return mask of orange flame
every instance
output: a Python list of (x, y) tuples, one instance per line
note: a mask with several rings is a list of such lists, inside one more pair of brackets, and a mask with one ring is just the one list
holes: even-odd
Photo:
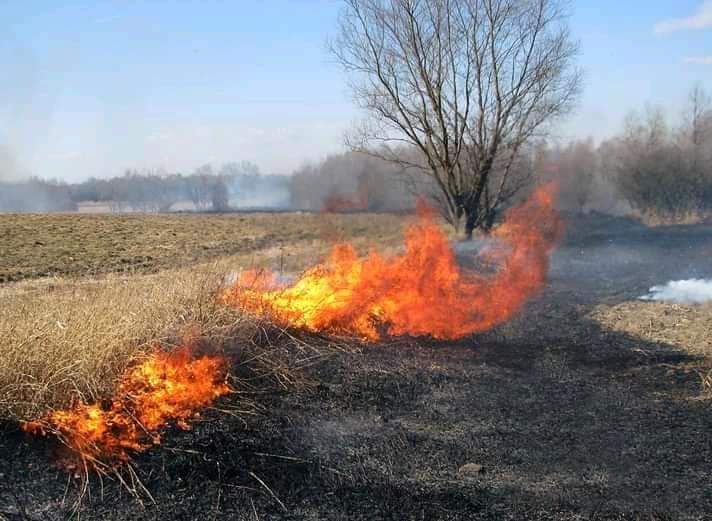
[(65, 461), (66, 466), (72, 468), (77, 466), (78, 460), (94, 466), (101, 466), (111, 462), (124, 462), (129, 460), (132, 451), (140, 451), (160, 442), (160, 432), (172, 419), (180, 428), (189, 429), (188, 420), (197, 415), (199, 410), (209, 405), (217, 398), (231, 391), (225, 381), (225, 362), (222, 358), (210, 356), (192, 357), (190, 349), (185, 347), (172, 352), (154, 352), (143, 362), (129, 369), (122, 378), (115, 396), (107, 406), (80, 402), (68, 410), (53, 411), (41, 420), (25, 423), (22, 427), (25, 431), (44, 436), (49, 432), (56, 434), (70, 450), (72, 457)]
[(563, 224), (554, 206), (554, 186), (549, 184), (538, 189), (527, 202), (508, 211), (504, 223), (493, 233), (502, 243), (493, 255), (500, 259), (500, 268), (492, 275), (461, 269), (446, 237), (430, 216), (421, 212), (420, 219), (405, 232), (405, 253), (387, 258), (375, 251), (360, 259), (352, 245), (345, 243), (336, 245), (325, 262), (306, 271), (294, 284), (285, 287), (279, 284), (275, 275), (269, 272), (247, 272), (242, 274), (235, 285), (224, 292), (222, 301), (256, 313), (267, 314), (288, 325), (335, 334), (355, 335), (370, 340), (399, 335), (430, 336), (439, 339), (454, 339), (489, 329), (511, 318), (545, 283), (550, 253), (563, 231)]

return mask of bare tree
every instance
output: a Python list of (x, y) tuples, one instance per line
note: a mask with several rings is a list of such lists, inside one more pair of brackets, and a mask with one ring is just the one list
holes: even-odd
[(635, 112), (627, 117), (625, 130), (622, 137), (601, 145), (601, 161), (621, 194), (629, 203), (633, 209), (643, 217), (665, 222), (673, 222), (704, 214), (712, 201), (712, 185), (704, 173), (706, 169), (703, 163), (698, 163), (695, 157), (693, 140), (685, 137), (694, 135), (694, 130), (686, 125), (679, 129), (669, 129), (661, 109), (648, 107), (642, 117)]
[(196, 209), (201, 210), (205, 210), (211, 203), (211, 181), (215, 174), (210, 164), (206, 164), (196, 169), (188, 178), (187, 183), (188, 194)]
[(212, 210), (218, 212), (224, 212), (229, 211), (230, 207), (229, 198), (229, 190), (225, 178), (219, 175), (212, 179), (211, 194), (211, 198)]
[(551, 149), (545, 148), (539, 149), (538, 167), (541, 178), (549, 180), (555, 180), (559, 186), (559, 207), (566, 209), (574, 209), (581, 213), (597, 194), (595, 192), (600, 187), (596, 186), (598, 166), (598, 159), (592, 138), (584, 140), (573, 141), (564, 147), (558, 147)]
[[(522, 148), (531, 138), (546, 131), (546, 124), (570, 111), (580, 89), (580, 73), (573, 67), (578, 48), (570, 37), (562, 4), (557, 0), (344, 0), (338, 35), (331, 47), (337, 60), (350, 75), (355, 100), (372, 117), (348, 140), (351, 147), (420, 169), (434, 180), (444, 217), (458, 229), (463, 220), (467, 237), (488, 220), (484, 197), (489, 198), (489, 208), (496, 208), (501, 199), (511, 193), (510, 174)], [(415, 146), (422, 156), (422, 162), (411, 163), (398, 157), (393, 150), (404, 143)], [(499, 173), (495, 183), (491, 179), (495, 170)]]
[(685, 115), (686, 136), (695, 149), (700, 149), (709, 137), (710, 125), (710, 111), (712, 103), (709, 96), (702, 85), (698, 83), (694, 85), (689, 94), (687, 111)]
[[(683, 115), (683, 122), (678, 134), (678, 146), (684, 151), (685, 163), (690, 175), (695, 177), (700, 191), (705, 193), (710, 181), (710, 166), (712, 162), (712, 108), (712, 101), (702, 85), (698, 83), (691, 88), (688, 98), (687, 107)], [(700, 198), (708, 195), (700, 193)]]
[(688, 99), (688, 106), (685, 113), (678, 146), (683, 150), (685, 165), (698, 210), (709, 213), (712, 204), (712, 100), (701, 83), (696, 83), (691, 90)]

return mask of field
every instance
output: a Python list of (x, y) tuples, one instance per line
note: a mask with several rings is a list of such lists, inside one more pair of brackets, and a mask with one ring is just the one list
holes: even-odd
[[(268, 354), (256, 371), (277, 379), (247, 395), (227, 398), (186, 431), (173, 429), (162, 444), (135, 457), (134, 472), (149, 491), (138, 500), (114, 479), (95, 480), (80, 510), (84, 519), (561, 519), (707, 519), (712, 511), (710, 428), (712, 424), (710, 374), (712, 351), (712, 307), (636, 301), (650, 286), (674, 279), (708, 276), (712, 248), (712, 225), (646, 228), (634, 222), (597, 215), (569, 217), (566, 237), (552, 259), (547, 288), (514, 320), (487, 333), (452, 342), (402, 338), (368, 344), (274, 329), (218, 309), (210, 295), (226, 273), (260, 265), (289, 273), (315, 262), (335, 236), (354, 239), (363, 252), (373, 243), (395, 250), (408, 217), (381, 215), (236, 214), (196, 216), (0, 216), (0, 272), (5, 280), (23, 280), (0, 285), (0, 412), (7, 421), (0, 431), (0, 492), (0, 519), (63, 519), (71, 513), (79, 482), (53, 464), (52, 441), (21, 434), (12, 420), (33, 418), (41, 408), (65, 404), (73, 395), (103, 396), (128, 360), (157, 338), (172, 338), (197, 325), (226, 351)], [(471, 262), (467, 253), (460, 254), (462, 264)], [(249, 412), (234, 413), (249, 402)]]
[(320, 215), (294, 214), (164, 215), (0, 215), (0, 230), (5, 239), (0, 261), (0, 276), (6, 280), (25, 279), (18, 283), (0, 285), (0, 302), (4, 309), (0, 322), (0, 350), (4, 355), (0, 365), (0, 417), (28, 419), (47, 408), (65, 405), (78, 395), (94, 397), (104, 395), (134, 353), (140, 352), (156, 339), (174, 337), (190, 329), (212, 327), (212, 318), (216, 314), (213, 291), (227, 275), (246, 269), (266, 267), (285, 273), (296, 272), (317, 261), (335, 240), (350, 240), (364, 251), (380, 243), (397, 243), (407, 218), (386, 215), (333, 216), (327, 223)]
[(300, 263), (293, 258), (304, 248), (310, 252), (327, 238), (359, 238), (368, 241), (387, 241), (400, 231), (400, 219), (387, 215), (367, 215), (335, 216), (326, 224), (320, 215), (305, 213), (275, 214), (233, 214), (216, 215), (180, 214), (166, 215), (144, 214), (96, 214), (24, 215), (0, 214), (0, 283), (52, 276), (92, 276), (109, 273), (152, 273), (162, 269), (190, 266), (200, 262), (227, 256), (238, 256), (243, 264), (288, 245), (284, 253), (285, 269), (296, 269)]

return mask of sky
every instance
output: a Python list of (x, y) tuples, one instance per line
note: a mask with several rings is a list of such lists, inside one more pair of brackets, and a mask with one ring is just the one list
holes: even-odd
[[(187, 172), (206, 162), (252, 161), (265, 173), (288, 174), (303, 164), (343, 150), (343, 135), (361, 117), (351, 101), (344, 76), (327, 51), (327, 39), (335, 34), (339, 0), (110, 1), (0, 0), (0, 169), (20, 174), (76, 181), (92, 176), (109, 177), (129, 168), (151, 168)], [(698, 81), (712, 93), (712, 0), (571, 0), (571, 31), (582, 47), (578, 62), (584, 73), (584, 90), (576, 112), (557, 128), (556, 137), (562, 141), (589, 136), (599, 141), (619, 131), (626, 112), (649, 103), (662, 106), (672, 118), (683, 109), (688, 90)]]

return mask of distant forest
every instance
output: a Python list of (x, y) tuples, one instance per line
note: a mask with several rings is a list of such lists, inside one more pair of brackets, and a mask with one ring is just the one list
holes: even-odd
[(209, 164), (200, 167), (190, 174), (168, 173), (155, 170), (128, 170), (121, 176), (106, 178), (91, 178), (83, 182), (70, 184), (61, 181), (36, 178), (14, 182), (0, 182), (0, 210), (12, 212), (34, 212), (77, 211), (82, 204), (100, 205), (111, 211), (165, 212), (183, 209), (198, 211), (226, 211), (236, 208), (285, 208), (289, 206), (289, 179), (284, 176), (261, 174), (257, 166), (248, 162), (236, 163), (226, 163), (216, 170)]

